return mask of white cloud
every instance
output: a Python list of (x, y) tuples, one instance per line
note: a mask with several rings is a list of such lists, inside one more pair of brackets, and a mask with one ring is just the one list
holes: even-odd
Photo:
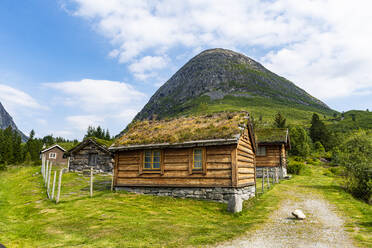
[(110, 54), (121, 62), (130, 64), (129, 68), (136, 78), (144, 80), (150, 77), (158, 77), (157, 71), (166, 69), (166, 65), (155, 67), (150, 58), (168, 58), (171, 63), (185, 50), (198, 51), (205, 48), (220, 47), (235, 49), (239, 51), (260, 50), (262, 55), (258, 59), (275, 72), (287, 77), (316, 96), (324, 98), (344, 96), (371, 86), (372, 82), (372, 75), (369, 71), (372, 66), (372, 51), (370, 47), (372, 40), (372, 30), (367, 27), (372, 21), (371, 9), (372, 2), (361, 0), (350, 1), (346, 0), (279, 0), (267, 1), (253, 0), (249, 1), (209, 0), (202, 1), (188, 0), (183, 1), (169, 0), (156, 1), (136, 0), (67, 0), (75, 4), (75, 9), (71, 10), (73, 14), (90, 20), (96, 30), (109, 39), (115, 48)]
[(105, 128), (110, 128), (112, 132), (116, 134), (124, 128), (132, 119), (142, 107), (147, 100), (147, 96), (134, 88), (130, 85), (122, 82), (103, 80), (84, 79), (79, 81), (72, 81), (52, 83), (45, 83), (44, 86), (55, 90), (54, 94), (58, 96), (57, 100), (51, 101), (60, 103), (66, 106), (65, 111), (71, 113), (65, 118), (66, 122), (63, 130), (70, 130), (71, 133), (65, 135), (71, 139), (85, 132), (89, 126), (101, 126)]
[(69, 116), (65, 119), (69, 122), (77, 129), (84, 131), (86, 130), (88, 126), (97, 126), (102, 124), (104, 120), (105, 119), (101, 116), (95, 115), (78, 115), (74, 116)]
[(40, 105), (35, 99), (28, 94), (22, 91), (3, 84), (0, 84), (0, 102), (12, 109), (14, 109), (18, 107), (36, 109), (45, 109), (45, 107)]
[(139, 79), (144, 80), (148, 78), (149, 77), (153, 77), (158, 75), (152, 72), (155, 70), (163, 69), (167, 64), (166, 59), (160, 56), (146, 56), (141, 59), (137, 61), (136, 61), (129, 66), (129, 70), (134, 73), (134, 76)]
[(65, 95), (65, 102), (62, 102), (69, 106), (75, 106), (89, 113), (106, 112), (111, 112), (111, 110), (119, 106), (122, 108), (126, 108), (128, 106), (134, 106), (139, 103), (141, 103), (146, 99), (146, 95), (138, 91), (128, 84), (116, 81), (85, 79), (84, 79), (80, 81), (72, 81), (53, 83), (46, 83), (45, 86), (56, 90)]

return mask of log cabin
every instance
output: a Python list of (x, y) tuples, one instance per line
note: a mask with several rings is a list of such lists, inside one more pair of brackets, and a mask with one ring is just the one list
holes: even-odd
[(69, 165), (68, 167), (69, 171), (79, 171), (94, 169), (95, 173), (112, 173), (113, 169), (113, 158), (111, 153), (108, 149), (112, 142), (99, 139), (97, 138), (91, 137), (85, 139), (81, 142), (66, 152), (65, 156), (69, 158)]
[(256, 143), (252, 126), (246, 113), (221, 113), (207, 116), (182, 117), (173, 119), (152, 121), (148, 120), (134, 122), (129, 125), (125, 133), (109, 148), (114, 155), (115, 162), (114, 171), (114, 186), (116, 190), (125, 190), (130, 192), (155, 195), (205, 199), (222, 202), (229, 202), (232, 198), (237, 197), (241, 200), (246, 200), (255, 195), (255, 163)]
[(287, 152), (290, 148), (290, 139), (288, 129), (284, 128), (268, 128), (264, 129), (256, 129), (256, 135), (258, 147), (256, 155), (257, 176), (262, 178), (262, 169), (269, 169), (270, 173), (274, 173), (275, 169), (278, 169), (280, 178), (283, 178), (287, 176)]

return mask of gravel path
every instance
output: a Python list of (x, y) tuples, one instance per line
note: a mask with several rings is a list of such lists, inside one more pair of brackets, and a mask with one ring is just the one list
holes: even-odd
[[(303, 196), (296, 196), (296, 200), (288, 200), (281, 204), (280, 208), (270, 216), (270, 220), (259, 229), (252, 233), (229, 242), (216, 246), (219, 248), (235, 247), (254, 248), (284, 248), (300, 247), (302, 248), (309, 247), (313, 248), (334, 247), (340, 248), (345, 247), (350, 248), (355, 247), (345, 231), (343, 227), (344, 221), (334, 212), (334, 208), (326, 201), (312, 194)], [(305, 220), (297, 220), (291, 217), (291, 212), (296, 209), (301, 209), (307, 217)]]

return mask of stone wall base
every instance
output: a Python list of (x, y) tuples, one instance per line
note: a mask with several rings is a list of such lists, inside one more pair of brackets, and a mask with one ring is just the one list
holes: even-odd
[(203, 188), (197, 187), (137, 187), (139, 186), (131, 187), (116, 187), (115, 190), (126, 190), (124, 191), (140, 194), (146, 194), (160, 196), (169, 196), (183, 198), (187, 198), (202, 199), (220, 202), (224, 203), (228, 203), (232, 199), (240, 198), (243, 201), (255, 196), (255, 185), (237, 188), (225, 187), (207, 187)]

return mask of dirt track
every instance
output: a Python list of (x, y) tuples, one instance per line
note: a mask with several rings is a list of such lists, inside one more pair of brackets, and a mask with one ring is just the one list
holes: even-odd
[[(295, 196), (296, 200), (288, 200), (282, 203), (279, 208), (270, 216), (270, 220), (257, 230), (252, 233), (222, 244), (216, 247), (221, 248), (233, 247), (256, 248), (271, 248), (308, 247), (315, 248), (335, 247), (339, 248), (344, 247), (350, 248), (355, 247), (345, 231), (343, 226), (344, 222), (335, 212), (333, 206), (324, 200), (313, 194), (308, 194), (301, 196)], [(291, 212), (296, 209), (301, 209), (307, 217), (305, 220), (296, 220), (291, 216)]]

